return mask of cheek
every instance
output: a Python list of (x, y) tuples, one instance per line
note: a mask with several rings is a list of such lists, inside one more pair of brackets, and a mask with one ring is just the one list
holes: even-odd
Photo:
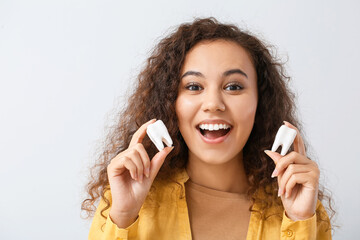
[(195, 112), (195, 105), (194, 101), (193, 101), (187, 97), (179, 96), (177, 100), (176, 101), (175, 107), (178, 120), (180, 125), (185, 121), (189, 121), (194, 114)]
[(257, 101), (243, 101), (237, 105), (237, 110), (235, 114), (236, 115), (237, 129), (236, 135), (239, 140), (241, 148), (243, 148), (247, 141), (250, 135), (254, 125), (255, 118), (257, 106)]
[(247, 100), (249, 101), (239, 101), (239, 103), (236, 107), (237, 110), (236, 111), (237, 119), (243, 122), (244, 123), (248, 123), (252, 125), (252, 121), (254, 120), (256, 112), (257, 106), (257, 99), (255, 98), (251, 99)]

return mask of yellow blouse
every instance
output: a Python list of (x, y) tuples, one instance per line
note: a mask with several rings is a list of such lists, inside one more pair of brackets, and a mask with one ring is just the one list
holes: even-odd
[[(126, 229), (119, 228), (114, 224), (109, 216), (109, 208), (104, 213), (106, 219), (100, 215), (100, 211), (106, 206), (105, 202), (101, 199), (92, 222), (88, 238), (90, 240), (125, 240), (129, 239), (184, 240), (188, 240), (192, 239), (188, 211), (185, 194), (176, 182), (155, 180), (153, 184), (154, 189), (147, 197), (143, 205), (135, 222)], [(311, 218), (301, 221), (293, 221), (286, 216), (283, 208), (274, 208), (266, 210), (269, 215), (265, 220), (261, 218), (260, 213), (256, 212), (251, 212), (250, 220), (246, 240), (258, 240), (262, 239), (277, 240), (295, 240), (306, 239), (313, 240), (317, 239), (322, 240), (332, 239), (331, 235), (331, 231), (324, 222), (317, 222), (316, 212)], [(176, 175), (175, 179), (185, 189), (184, 184), (189, 178), (185, 169)], [(327, 216), (326, 211), (319, 200), (316, 207)], [(111, 200), (111, 194), (108, 190), (106, 197)], [(253, 207), (254, 210), (258, 209), (256, 202)]]

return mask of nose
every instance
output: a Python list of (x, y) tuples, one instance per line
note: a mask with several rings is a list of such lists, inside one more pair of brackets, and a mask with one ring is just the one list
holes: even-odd
[(225, 111), (225, 105), (220, 91), (215, 89), (213, 90), (209, 90), (204, 93), (203, 97), (202, 110), (205, 111), (212, 112), (221, 111)]

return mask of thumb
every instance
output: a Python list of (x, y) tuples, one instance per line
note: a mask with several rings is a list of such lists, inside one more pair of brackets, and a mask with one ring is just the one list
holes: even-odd
[(165, 147), (162, 151), (158, 152), (152, 159), (150, 165), (150, 179), (153, 181), (158, 173), (167, 155), (172, 151), (174, 147)]
[(269, 150), (265, 150), (264, 152), (275, 162), (276, 165), (278, 163), (279, 159), (281, 159), (283, 156), (276, 152), (273, 152)]

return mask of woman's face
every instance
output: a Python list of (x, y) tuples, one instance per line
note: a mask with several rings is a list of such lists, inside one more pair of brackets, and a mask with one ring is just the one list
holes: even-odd
[(196, 159), (211, 164), (219, 164), (240, 158), (245, 145), (253, 127), (258, 100), (256, 71), (250, 56), (243, 47), (234, 42), (222, 40), (203, 41), (195, 45), (187, 54), (181, 72), (181, 78), (175, 107), (179, 123), (179, 129), (189, 149), (189, 159)]

